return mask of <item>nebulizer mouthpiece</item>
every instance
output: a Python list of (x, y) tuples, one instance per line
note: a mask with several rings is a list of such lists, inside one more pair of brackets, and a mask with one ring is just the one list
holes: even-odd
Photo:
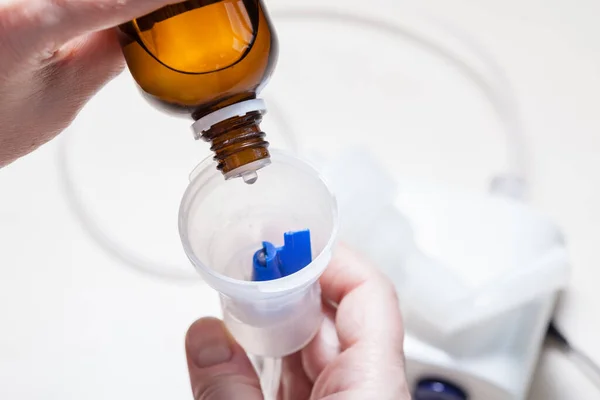
[(336, 201), (329, 188), (318, 172), (308, 164), (292, 156), (274, 150), (271, 155), (271, 165), (261, 170), (258, 179), (251, 186), (240, 179), (225, 180), (215, 167), (213, 159), (207, 159), (196, 168), (190, 178), (190, 184), (181, 203), (179, 219), (179, 230), (186, 254), (205, 281), (220, 294), (224, 323), (235, 338), (249, 354), (267, 357), (281, 357), (298, 351), (308, 343), (319, 329), (322, 319), (320, 287), (318, 281), (330, 260), (338, 226)]

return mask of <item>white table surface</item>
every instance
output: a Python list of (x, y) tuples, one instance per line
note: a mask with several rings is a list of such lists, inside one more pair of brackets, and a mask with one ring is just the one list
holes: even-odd
[[(200, 315), (219, 315), (217, 296), (200, 283), (160, 280), (125, 267), (121, 261), (101, 250), (73, 215), (72, 208), (65, 200), (64, 185), (57, 160), (61, 144), (58, 140), (0, 172), (0, 266), (3, 272), (0, 283), (0, 399), (184, 399), (189, 397), (182, 338), (188, 325)], [(600, 325), (593, 318), (600, 299), (596, 289), (600, 277), (594, 245), (598, 237), (600, 190), (600, 114), (596, 111), (600, 103), (600, 26), (597, 22), (600, 4), (595, 0), (559, 1), (508, 1), (426, 0), (418, 4), (479, 39), (505, 68), (516, 89), (522, 107), (530, 146), (533, 176), (532, 199), (534, 204), (555, 218), (565, 230), (572, 253), (574, 276), (557, 312), (558, 325), (576, 345), (600, 363), (600, 348), (595, 338), (600, 336)], [(553, 348), (544, 353), (532, 392), (532, 399), (591, 399), (600, 395), (586, 378)], [(143, 189), (171, 187), (175, 189), (165, 196), (165, 204), (173, 205), (196, 158), (191, 149), (177, 160), (178, 146), (189, 138), (179, 138), (173, 146), (164, 148), (164, 158), (142, 146), (130, 159), (155, 173), (153, 160), (170, 172), (139, 183)], [(145, 137), (131, 129), (132, 136), (114, 139), (113, 146), (88, 155), (109, 173), (120, 173), (115, 166)], [(126, 234), (128, 225), (153, 224), (152, 211), (135, 198), (140, 210), (115, 235)], [(147, 244), (152, 255), (175, 245), (150, 233), (131, 245)], [(388, 0), (373, 2), (391, 13), (396, 7)], [(488, 155), (493, 165), (502, 156), (503, 149), (494, 150)], [(119, 218), (130, 203), (113, 205)], [(121, 198), (136, 194), (128, 187), (122, 187)], [(291, 0), (272, 0), (273, 8), (283, 6)], [(98, 131), (88, 132), (90, 138), (114, 133)], [(439, 158), (439, 167), (448, 169), (449, 159)], [(110, 180), (99, 187), (110, 191)], [(166, 216), (176, 218), (176, 209)], [(354, 2), (343, 2), (350, 9)], [(182, 178), (172, 182), (173, 174)], [(99, 140), (94, 145), (109, 145)], [(174, 262), (185, 261), (175, 256)]]

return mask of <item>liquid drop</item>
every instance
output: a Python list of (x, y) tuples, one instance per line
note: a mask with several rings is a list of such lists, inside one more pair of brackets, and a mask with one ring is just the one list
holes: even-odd
[(257, 173), (254, 171), (250, 172), (248, 172), (242, 175), (242, 177), (245, 183), (251, 185), (255, 183), (257, 181), (258, 177)]

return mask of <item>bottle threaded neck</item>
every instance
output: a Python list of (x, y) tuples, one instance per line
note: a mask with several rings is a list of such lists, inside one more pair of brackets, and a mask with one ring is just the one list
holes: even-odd
[(261, 131), (259, 124), (262, 120), (262, 111), (253, 111), (241, 116), (236, 116), (217, 123), (201, 134), (202, 139), (212, 144), (211, 149), (215, 154), (214, 158), (218, 164), (217, 168), (223, 173), (226, 179), (254, 174), (257, 170), (270, 163), (270, 155), (268, 151), (269, 144), (265, 139), (265, 133)]

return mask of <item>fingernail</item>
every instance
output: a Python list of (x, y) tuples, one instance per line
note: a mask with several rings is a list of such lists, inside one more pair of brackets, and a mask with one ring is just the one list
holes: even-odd
[(221, 321), (211, 319), (197, 322), (190, 330), (188, 336), (189, 350), (197, 367), (201, 368), (205, 368), (228, 362), (232, 357), (232, 344), (230, 336)]

